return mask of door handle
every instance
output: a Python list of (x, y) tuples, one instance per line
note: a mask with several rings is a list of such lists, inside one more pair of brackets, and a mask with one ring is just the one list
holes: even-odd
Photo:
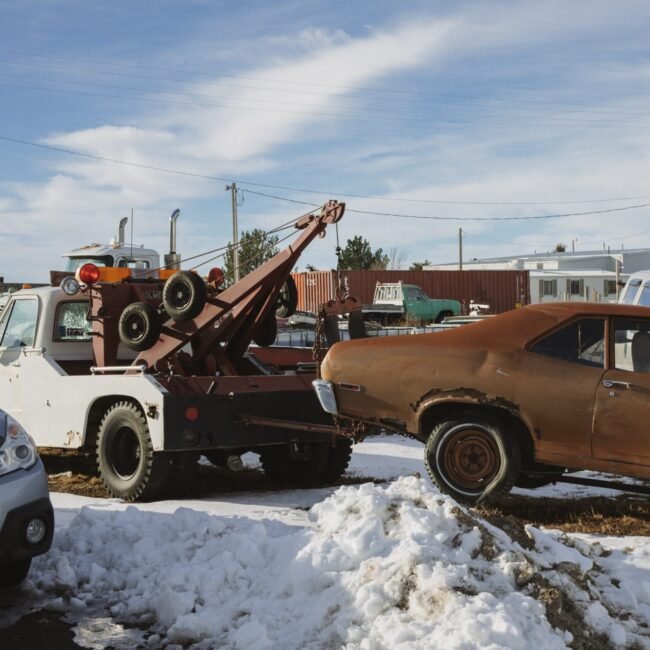
[(625, 381), (611, 380), (603, 380), (603, 386), (606, 388), (616, 388), (616, 387), (620, 388), (631, 389), (631, 384)]

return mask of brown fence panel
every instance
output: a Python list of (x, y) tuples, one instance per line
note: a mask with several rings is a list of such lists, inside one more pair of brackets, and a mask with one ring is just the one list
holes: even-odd
[[(519, 304), (528, 304), (530, 300), (528, 271), (517, 270), (457, 271), (346, 271), (342, 272), (343, 281), (350, 293), (365, 304), (372, 303), (376, 282), (402, 282), (420, 286), (427, 295), (434, 298), (449, 298), (458, 300), (467, 307), (472, 299), (478, 303), (490, 305), (490, 313), (500, 313), (514, 308)], [(327, 271), (293, 274), (298, 286), (299, 302), (299, 309), (317, 312), (319, 304), (333, 298), (336, 285), (336, 273)]]

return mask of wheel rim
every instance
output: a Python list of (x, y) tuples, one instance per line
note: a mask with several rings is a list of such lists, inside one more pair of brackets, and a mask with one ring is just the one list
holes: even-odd
[(121, 479), (127, 480), (133, 477), (139, 468), (141, 456), (141, 447), (136, 433), (129, 426), (124, 426), (117, 431), (111, 442), (109, 450), (112, 471)]
[(497, 474), (500, 468), (500, 457), (499, 448), (495, 439), (490, 430), (478, 424), (463, 424), (451, 428), (442, 439), (436, 454), (437, 465), (441, 472), (445, 481), (453, 488), (466, 494), (474, 494), (482, 492)]
[(125, 325), (125, 330), (128, 334), (130, 340), (136, 342), (142, 339), (146, 333), (147, 329), (145, 321), (139, 314), (130, 314), (126, 320)]
[(174, 306), (177, 308), (183, 308), (189, 303), (191, 296), (191, 292), (188, 286), (181, 284), (177, 287), (176, 287), (172, 295), (173, 295)]

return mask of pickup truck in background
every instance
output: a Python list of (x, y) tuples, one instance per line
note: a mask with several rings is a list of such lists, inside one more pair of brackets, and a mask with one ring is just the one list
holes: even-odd
[(383, 325), (393, 325), (401, 323), (412, 324), (440, 323), (447, 317), (460, 315), (462, 305), (457, 300), (431, 298), (425, 294), (418, 285), (405, 284), (400, 281), (396, 283), (377, 283), (372, 305), (363, 305), (362, 310), (365, 320), (377, 321)]

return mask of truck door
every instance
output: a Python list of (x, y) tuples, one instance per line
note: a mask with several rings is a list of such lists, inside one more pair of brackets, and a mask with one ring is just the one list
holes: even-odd
[(650, 377), (650, 319), (626, 319), (614, 318), (612, 322), (610, 341), (610, 364), (597, 389), (594, 416), (594, 429), (592, 445), (594, 458), (650, 466)]
[(22, 350), (27, 347), (32, 347), (35, 341), (38, 312), (38, 301), (36, 296), (13, 297), (3, 312), (0, 321), (0, 407), (5, 409), (23, 423), (20, 383), (20, 369)]

